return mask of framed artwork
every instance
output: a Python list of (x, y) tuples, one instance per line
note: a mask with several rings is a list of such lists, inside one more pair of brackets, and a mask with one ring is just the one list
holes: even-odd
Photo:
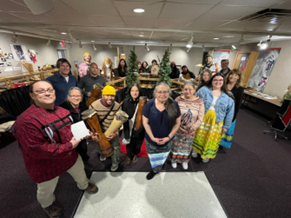
[(25, 46), (21, 45), (18, 45), (10, 44), (11, 49), (12, 53), (11, 57), (15, 57), (13, 58), (17, 61), (31, 61), (29, 55), (29, 54)]
[(258, 52), (250, 51), (240, 51), (236, 53), (236, 55), (232, 69), (238, 68), (239, 69), (242, 71), (243, 79), (242, 83), (244, 87), (245, 86), (246, 86), (256, 60), (258, 55)]
[(250, 87), (255, 89), (260, 92), (263, 92), (269, 78), (272, 72), (274, 66), (279, 55), (281, 48), (271, 48), (269, 49), (260, 51), (258, 57), (252, 70), (252, 72), (249, 78), (248, 85)]
[(217, 63), (219, 67), (219, 70), (221, 70), (221, 60), (226, 59), (228, 59), (229, 58), (230, 50), (224, 49), (215, 49), (213, 52), (213, 63)]

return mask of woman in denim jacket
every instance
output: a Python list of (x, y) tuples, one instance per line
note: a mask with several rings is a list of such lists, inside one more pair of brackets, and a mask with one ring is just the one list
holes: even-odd
[(201, 125), (196, 131), (192, 146), (193, 150), (191, 155), (195, 158), (200, 154), (203, 162), (206, 163), (211, 159), (215, 158), (221, 140), (222, 134), (230, 128), (234, 114), (234, 101), (231, 93), (227, 91), (226, 86), (223, 75), (219, 73), (213, 75), (211, 79), (207, 85), (198, 90), (196, 94), (198, 96), (203, 100), (205, 107), (205, 115), (203, 121)]

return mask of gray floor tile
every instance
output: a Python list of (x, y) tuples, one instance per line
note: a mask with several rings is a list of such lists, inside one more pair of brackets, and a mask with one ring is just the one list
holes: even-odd
[(178, 218), (186, 218), (190, 217), (207, 218), (222, 218), (227, 217), (213, 191), (204, 173), (202, 172), (163, 172), (158, 174), (150, 181), (146, 180), (147, 173), (141, 172), (93, 172), (91, 179), (99, 186), (99, 192), (95, 195), (84, 194), (75, 215), (75, 218), (91, 217), (134, 218)]

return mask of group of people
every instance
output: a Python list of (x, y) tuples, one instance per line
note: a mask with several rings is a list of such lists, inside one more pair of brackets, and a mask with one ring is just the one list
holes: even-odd
[[(200, 84), (197, 90), (191, 81), (187, 81), (182, 88), (182, 94), (175, 99), (171, 98), (171, 88), (165, 83), (156, 84), (154, 91), (154, 98), (147, 101), (142, 111), (142, 124), (138, 129), (134, 128), (138, 109), (141, 107), (139, 101), (142, 95), (140, 84), (133, 84), (129, 89), (128, 96), (121, 105), (115, 101), (116, 91), (114, 87), (106, 85), (105, 81), (98, 73), (98, 66), (94, 63), (90, 63), (87, 74), (82, 77), (78, 86), (76, 78), (70, 72), (71, 64), (65, 59), (59, 59), (57, 63), (59, 72), (43, 81), (36, 82), (30, 86), (30, 94), (33, 104), (19, 116), (13, 127), (13, 133), (19, 143), (27, 170), (30, 176), (37, 185), (37, 199), (47, 214), (51, 217), (57, 216), (63, 213), (63, 209), (55, 200), (54, 191), (60, 175), (66, 172), (70, 173), (80, 189), (92, 194), (98, 193), (98, 187), (87, 179), (84, 169), (84, 162), (89, 159), (87, 152), (87, 140), (91, 139), (99, 144), (99, 135), (90, 133), (85, 138), (76, 140), (73, 136), (70, 128), (72, 124), (82, 120), (81, 113), (88, 109), (82, 100), (83, 97), (90, 97), (91, 91), (88, 87), (98, 82), (104, 86), (101, 99), (95, 101), (88, 107), (94, 109), (98, 115), (102, 131), (106, 131), (113, 120), (117, 112), (122, 110), (128, 114), (128, 120), (124, 123), (122, 132), (117, 131), (106, 137), (113, 148), (111, 171), (116, 171), (120, 163), (120, 150), (119, 135), (125, 141), (127, 150), (126, 164), (136, 163), (144, 139), (152, 170), (145, 176), (149, 180), (159, 173), (166, 160), (170, 155), (172, 167), (176, 168), (178, 163), (182, 164), (183, 169), (187, 170), (190, 156), (195, 158), (200, 155), (204, 164), (214, 158), (220, 145), (230, 148), (237, 114), (242, 100), (243, 88), (241, 87), (242, 75), (238, 69), (229, 70), (226, 77), (223, 72), (212, 75), (211, 70), (206, 69), (202, 72)], [(100, 155), (100, 160), (103, 161), (107, 158)]]

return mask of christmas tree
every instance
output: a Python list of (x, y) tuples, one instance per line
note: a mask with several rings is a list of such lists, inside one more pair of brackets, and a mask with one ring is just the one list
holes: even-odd
[(171, 70), (169, 57), (170, 53), (169, 48), (167, 48), (165, 52), (161, 62), (160, 62), (159, 77), (159, 81), (158, 79), (157, 84), (163, 82), (169, 85), (170, 88), (172, 83), (171, 81), (171, 78), (168, 76), (171, 74)]
[(137, 65), (137, 56), (135, 52), (135, 47), (133, 47), (133, 48), (130, 52), (128, 63), (128, 70), (126, 76), (126, 87), (130, 87), (133, 83), (139, 83), (138, 78), (139, 77)]

